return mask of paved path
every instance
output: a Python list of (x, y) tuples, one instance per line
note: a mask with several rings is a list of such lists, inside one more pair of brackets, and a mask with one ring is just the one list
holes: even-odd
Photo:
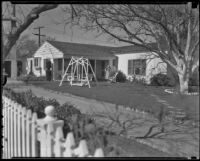
[[(28, 86), (17, 86), (13, 87), (15, 90), (20, 91), (31, 89), (33, 93), (40, 97), (50, 98), (54, 98), (62, 104), (66, 102), (70, 102), (70, 103), (75, 105), (82, 113), (94, 114), (103, 114), (101, 113), (108, 114), (114, 116), (118, 112), (121, 120), (133, 120), (134, 126), (128, 130), (127, 137), (140, 137), (145, 135), (150, 127), (158, 123), (156, 119), (131, 110), (122, 110), (123, 107), (119, 107), (117, 112), (114, 104), (104, 102), (100, 102), (95, 100), (85, 98), (71, 95), (72, 94), (62, 94), (55, 92), (50, 91), (32, 86), (26, 87)], [(186, 156), (188, 157), (195, 156), (199, 157), (199, 129), (192, 127), (186, 123), (182, 125), (175, 125), (170, 122), (165, 122), (165, 127), (166, 131), (152, 138), (139, 139), (141, 142), (154, 147), (154, 148), (158, 148), (163, 151), (173, 154), (177, 156)], [(98, 121), (106, 125), (110, 122), (104, 118), (102, 119), (98, 118)], [(113, 129), (114, 131), (119, 132), (120, 128), (116, 125)], [(158, 129), (155, 129), (154, 133), (158, 132)], [(165, 103), (162, 99), (160, 102)]]

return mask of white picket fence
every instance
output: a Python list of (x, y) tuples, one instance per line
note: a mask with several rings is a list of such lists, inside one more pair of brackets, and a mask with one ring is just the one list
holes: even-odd
[(103, 150), (100, 148), (96, 149), (94, 155), (91, 155), (88, 150), (87, 143), (85, 140), (81, 140), (76, 147), (74, 138), (73, 133), (68, 133), (66, 138), (63, 137), (63, 132), (62, 128), (64, 124), (63, 120), (58, 120), (53, 116), (54, 112), (54, 106), (47, 106), (45, 109), (46, 118), (42, 119), (38, 119), (36, 113), (26, 109), (19, 104), (4, 96), (3, 97), (3, 106), (3, 157), (7, 159), (14, 157), (104, 157)]

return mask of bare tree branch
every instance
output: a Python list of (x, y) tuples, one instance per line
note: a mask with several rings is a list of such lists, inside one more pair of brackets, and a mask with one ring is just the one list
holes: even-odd
[(7, 38), (8, 40), (4, 46), (3, 47), (3, 53), (4, 59), (9, 53), (9, 52), (18, 39), (21, 33), (26, 29), (27, 29), (30, 24), (39, 17), (39, 14), (48, 10), (50, 10), (55, 8), (59, 5), (58, 4), (54, 5), (50, 5), (44, 4), (46, 5), (40, 5), (37, 7), (33, 8), (30, 12), (26, 17), (23, 23), (16, 28), (11, 34), (9, 34)]

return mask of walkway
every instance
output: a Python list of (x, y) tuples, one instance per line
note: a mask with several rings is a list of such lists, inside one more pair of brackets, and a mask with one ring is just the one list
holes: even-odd
[[(127, 121), (127, 120), (131, 121), (133, 126), (127, 130), (127, 137), (132, 138), (144, 136), (148, 131), (151, 126), (158, 124), (158, 121), (150, 116), (138, 112), (132, 111), (128, 107), (126, 111), (122, 106), (117, 107), (113, 104), (104, 102), (100, 102), (95, 100), (85, 98), (71, 95), (66, 93), (65, 94), (36, 87), (32, 86), (25, 86), (21, 85), (15, 86), (13, 89), (20, 91), (31, 89), (33, 93), (40, 97), (56, 99), (61, 104), (68, 102), (75, 105), (82, 113), (93, 114), (100, 114), (109, 115), (115, 118), (118, 113), (120, 121)], [(165, 132), (158, 134), (151, 138), (138, 139), (138, 141), (146, 144), (152, 147), (169, 153), (175, 156), (185, 156), (189, 157), (194, 156), (199, 157), (199, 128), (192, 127), (186, 122), (181, 125), (176, 125), (168, 121), (164, 122), (165, 126)], [(111, 121), (105, 118), (96, 117), (97, 121), (105, 125), (103, 126), (107, 126)], [(112, 128), (116, 132), (120, 132), (121, 128), (117, 125)], [(152, 131), (154, 134), (158, 132), (158, 128), (156, 128)]]

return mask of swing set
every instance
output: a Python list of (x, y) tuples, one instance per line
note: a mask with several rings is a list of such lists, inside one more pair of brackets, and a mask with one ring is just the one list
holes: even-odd
[[(73, 85), (81, 86), (85, 85), (89, 87), (90, 89), (90, 81), (88, 71), (89, 73), (89, 68), (91, 69), (93, 76), (96, 82), (97, 82), (96, 76), (90, 63), (88, 58), (80, 57), (73, 57), (73, 55), (67, 67), (59, 85), (60, 86), (61, 86), (64, 79), (67, 75), (67, 80), (70, 81), (70, 85), (72, 86)], [(71, 72), (69, 75), (68, 71), (70, 71), (71, 68)]]

